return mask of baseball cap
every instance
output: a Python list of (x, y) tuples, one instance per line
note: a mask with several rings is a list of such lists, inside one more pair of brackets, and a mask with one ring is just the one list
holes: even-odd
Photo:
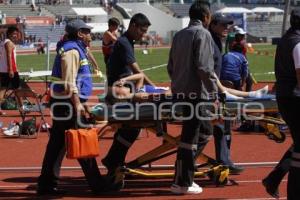
[(232, 19), (223, 14), (219, 13), (214, 14), (212, 15), (212, 19), (211, 21), (212, 23), (221, 24), (227, 24), (232, 25), (234, 23)]
[(65, 31), (70, 34), (71, 33), (76, 33), (81, 29), (92, 29), (93, 27), (87, 25), (83, 20), (79, 19), (74, 19), (76, 20), (72, 20), (68, 22), (65, 28)]
[(245, 35), (246, 34), (246, 30), (245, 32), (242, 28), (236, 28), (235, 33), (238, 34)]

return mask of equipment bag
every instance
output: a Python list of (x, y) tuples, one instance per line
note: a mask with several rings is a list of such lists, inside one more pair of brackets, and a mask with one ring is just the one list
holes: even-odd
[(19, 131), (20, 135), (33, 135), (35, 134), (37, 130), (36, 125), (36, 118), (34, 117), (30, 118), (32, 119), (24, 120), (20, 125)]
[(66, 131), (65, 134), (65, 138), (67, 154), (66, 157), (69, 159), (90, 158), (99, 156), (99, 151), (98, 134), (98, 129), (96, 128), (92, 128), (88, 129), (71, 129)]
[(1, 107), (2, 110), (17, 110), (18, 108), (17, 102), (16, 101), (14, 97), (9, 97), (7, 98), (2, 102)]

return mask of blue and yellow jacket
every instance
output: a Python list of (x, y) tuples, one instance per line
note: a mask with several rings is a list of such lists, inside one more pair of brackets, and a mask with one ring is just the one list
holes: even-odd
[[(75, 49), (79, 52), (80, 60), (80, 65), (76, 79), (76, 84), (79, 91), (79, 95), (80, 99), (87, 100), (90, 95), (91, 95), (92, 91), (92, 79), (91, 74), (90, 67), (87, 56), (86, 45), (81, 41), (74, 41), (68, 40), (70, 41), (62, 41), (57, 44), (57, 49), (56, 47), (57, 54), (54, 63), (52, 71), (52, 76), (60, 79), (62, 78), (61, 63), (61, 55), (65, 52)], [(64, 91), (65, 90), (63, 84), (58, 84), (56, 83), (52, 85), (52, 87), (54, 92), (58, 92), (59, 93)]]

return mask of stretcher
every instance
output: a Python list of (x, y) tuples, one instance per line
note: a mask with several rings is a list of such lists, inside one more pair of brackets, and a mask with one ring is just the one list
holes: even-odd
[[(154, 168), (150, 167), (148, 171), (140, 170), (143, 166), (147, 165), (151, 166), (151, 163), (158, 160), (174, 154), (177, 152), (177, 147), (180, 140), (180, 135), (175, 136), (169, 133), (168, 126), (170, 124), (179, 124), (179, 121), (172, 119), (171, 113), (167, 111), (160, 113), (161, 115), (159, 119), (152, 113), (155, 113), (155, 106), (152, 104), (148, 106), (143, 106), (132, 115), (133, 112), (113, 112), (112, 107), (108, 107), (104, 104), (99, 104), (93, 107), (92, 112), (95, 117), (95, 122), (96, 126), (99, 125), (99, 138), (102, 138), (108, 132), (115, 131), (119, 128), (124, 127), (147, 129), (148, 132), (156, 134), (157, 137), (162, 137), (162, 143), (152, 149), (146, 153), (129, 162), (125, 163), (125, 166), (119, 169), (119, 173), (124, 173), (126, 177), (159, 178), (170, 178), (174, 176), (174, 173), (160, 172), (153, 172)], [(195, 172), (195, 177), (207, 177), (217, 185), (222, 185), (226, 184), (228, 180), (229, 170), (226, 166), (219, 165), (214, 159), (204, 154), (200, 154), (197, 158), (197, 167), (198, 171)], [(125, 109), (129, 109), (127, 104), (120, 104), (119, 107), (123, 107)], [(130, 117), (132, 119), (124, 120), (116, 119), (119, 117), (123, 118)], [(104, 106), (107, 109), (106, 118), (104, 117)], [(180, 108), (177, 114), (180, 115)], [(139, 115), (139, 118), (134, 118)], [(203, 167), (204, 169), (200, 171)]]
[[(164, 102), (167, 108), (169, 108), (173, 105), (169, 98), (158, 98), (156, 97), (147, 98), (151, 100), (149, 105), (145, 104), (141, 106), (141, 104), (122, 103), (114, 106), (117, 108), (124, 108), (116, 111), (113, 106), (107, 106), (107, 104), (99, 104), (93, 107), (92, 112), (95, 117), (95, 124), (99, 125), (99, 138), (102, 138), (107, 132), (114, 131), (122, 127), (140, 128), (150, 130), (149, 132), (154, 133), (159, 137), (163, 137), (163, 143), (135, 159), (126, 163), (124, 167), (120, 169), (120, 173), (124, 173), (128, 176), (140, 176), (144, 178), (164, 178), (174, 176), (174, 173), (159, 173), (147, 172), (139, 169), (145, 165), (149, 165), (153, 162), (176, 153), (180, 136), (174, 136), (168, 132), (168, 124), (181, 124), (180, 120), (174, 119), (174, 113), (178, 116), (180, 116), (182, 112), (180, 107), (176, 107), (176, 109), (164, 109), (158, 114), (157, 108)], [(216, 115), (235, 117), (242, 112), (254, 120), (257, 120), (264, 124), (269, 133), (271, 139), (278, 141), (284, 140), (285, 135), (274, 127), (284, 124), (282, 120), (272, 117), (269, 115), (257, 116), (257, 114), (272, 114), (278, 111), (276, 101), (272, 99), (259, 101), (257, 100), (251, 99), (234, 102), (225, 102), (221, 103), (220, 110)], [(197, 168), (199, 171), (195, 172), (195, 177), (209, 177), (217, 185), (227, 184), (229, 172), (228, 167), (220, 165), (212, 158), (204, 154), (200, 154), (197, 158)], [(133, 105), (138, 105), (140, 109), (134, 109)], [(271, 123), (273, 126), (273, 130), (270, 125)], [(264, 109), (260, 109), (263, 105)], [(200, 169), (206, 168), (200, 171)], [(154, 100), (159, 99), (159, 101)]]
[(286, 124), (280, 117), (276, 100), (273, 98), (258, 99), (252, 98), (254, 99), (247, 99), (243, 100), (226, 102), (224, 110), (236, 116), (242, 116), (240, 115), (246, 116), (249, 120), (254, 121), (259, 123), (257, 124), (264, 128), (264, 133), (269, 139), (273, 140), (278, 143), (281, 143), (285, 141), (286, 136), (284, 132), (281, 127), (287, 126)]

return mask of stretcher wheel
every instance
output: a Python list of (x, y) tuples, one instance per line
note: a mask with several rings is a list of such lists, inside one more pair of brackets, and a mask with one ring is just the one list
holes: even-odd
[(219, 168), (215, 168), (208, 172), (207, 176), (208, 176), (210, 180), (216, 184), (216, 186), (222, 186), (227, 184), (228, 182), (229, 171), (228, 167), (222, 166), (217, 167)]
[(282, 131), (278, 131), (277, 134), (273, 133), (274, 132), (269, 132), (267, 133), (267, 137), (272, 140), (273, 140), (278, 143), (283, 143), (285, 141), (286, 137), (286, 136)]
[(265, 133), (268, 138), (275, 141), (275, 142), (280, 143), (284, 142), (286, 137), (284, 132), (281, 131), (278, 125), (273, 124), (271, 123), (267, 123), (266, 126), (266, 131)]

